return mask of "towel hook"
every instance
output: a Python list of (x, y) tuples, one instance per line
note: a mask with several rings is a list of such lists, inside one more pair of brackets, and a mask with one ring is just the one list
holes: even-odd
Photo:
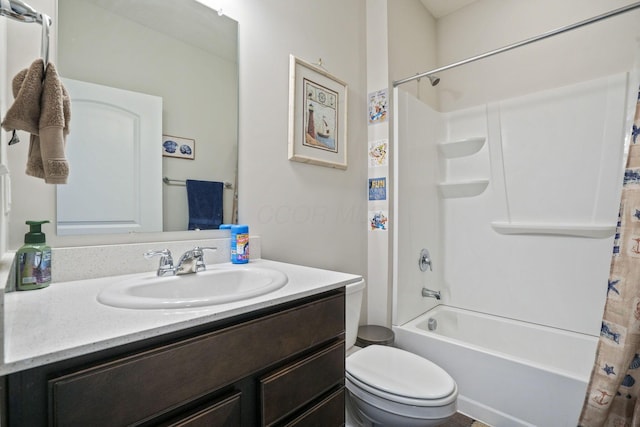
[(320, 57), (317, 62), (316, 62), (312, 64), (324, 70), (327, 70), (324, 66), (322, 58)]

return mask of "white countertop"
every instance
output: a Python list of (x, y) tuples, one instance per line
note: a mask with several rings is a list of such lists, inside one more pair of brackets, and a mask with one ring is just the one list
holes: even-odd
[[(101, 304), (96, 299), (100, 290), (114, 282), (113, 277), (55, 283), (41, 290), (8, 293), (4, 295), (5, 324), (4, 329), (4, 359), (0, 367), (0, 375), (7, 374), (172, 332), (212, 322), (341, 287), (360, 280), (361, 276), (265, 260), (252, 260), (251, 265), (279, 270), (288, 275), (288, 282), (283, 288), (265, 295), (241, 301), (194, 309), (133, 309), (115, 308)], [(153, 272), (117, 276), (118, 280), (154, 274)]]

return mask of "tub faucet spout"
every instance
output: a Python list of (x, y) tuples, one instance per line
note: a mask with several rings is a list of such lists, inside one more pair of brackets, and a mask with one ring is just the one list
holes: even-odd
[(431, 297), (437, 299), (435, 300), (439, 300), (441, 299), (441, 295), (440, 291), (434, 291), (426, 288), (422, 288), (422, 296), (425, 297)]

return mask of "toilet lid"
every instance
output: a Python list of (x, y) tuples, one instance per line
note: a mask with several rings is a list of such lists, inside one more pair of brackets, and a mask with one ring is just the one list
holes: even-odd
[(346, 370), (349, 375), (373, 388), (381, 391), (385, 394), (389, 394), (414, 399), (431, 400), (444, 398), (451, 395), (456, 388), (454, 380), (447, 372), (432, 362), (415, 354), (394, 347), (371, 345), (353, 354), (346, 359)]

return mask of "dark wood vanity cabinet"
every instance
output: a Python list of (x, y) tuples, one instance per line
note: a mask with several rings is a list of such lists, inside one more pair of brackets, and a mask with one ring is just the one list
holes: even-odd
[(56, 363), (13, 374), (7, 377), (8, 426), (13, 427), (56, 426), (179, 426), (183, 427), (218, 426), (340, 426), (344, 424), (344, 290), (329, 292), (215, 324)]

